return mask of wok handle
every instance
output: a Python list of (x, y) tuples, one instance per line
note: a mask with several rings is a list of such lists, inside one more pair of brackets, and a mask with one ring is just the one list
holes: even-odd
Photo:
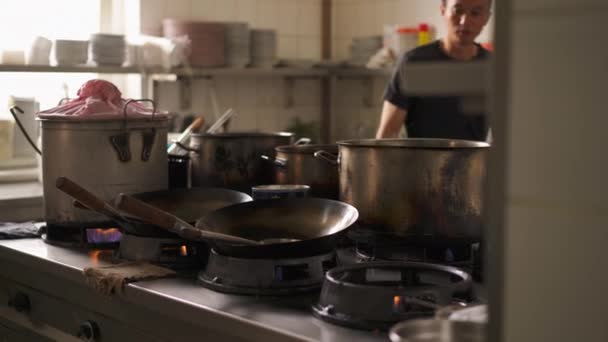
[(122, 193), (118, 197), (115, 204), (118, 209), (132, 215), (140, 218), (148, 223), (153, 224), (166, 230), (172, 231), (176, 221), (176, 217), (144, 202)]
[(71, 180), (65, 177), (58, 177), (56, 181), (56, 187), (60, 190), (74, 198), (84, 205), (91, 209), (98, 211), (103, 211), (106, 207), (106, 203), (101, 199), (82, 187)]
[(183, 238), (190, 240), (218, 240), (224, 242), (236, 244), (242, 244), (255, 245), (260, 244), (256, 241), (250, 240), (234, 236), (197, 229), (186, 222), (169, 213), (148, 204), (125, 194), (121, 193), (117, 199), (116, 206), (121, 210), (127, 213), (140, 218), (148, 223), (152, 224), (177, 234)]
[(338, 160), (338, 156), (335, 155), (323, 150), (322, 150), (314, 152), (314, 157), (320, 159), (321, 159), (333, 165), (337, 165), (339, 164)]

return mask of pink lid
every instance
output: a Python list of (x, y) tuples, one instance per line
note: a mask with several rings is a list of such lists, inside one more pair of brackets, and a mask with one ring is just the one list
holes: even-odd
[[(130, 100), (123, 99), (120, 90), (112, 83), (104, 80), (96, 79), (88, 81), (81, 86), (77, 93), (77, 98), (62, 103), (57, 107), (42, 111), (38, 113), (38, 118), (55, 118), (83, 120), (117, 119), (125, 115), (125, 106)], [(130, 118), (150, 118), (154, 117), (159, 119), (167, 117), (167, 113), (154, 113), (154, 109), (144, 105), (142, 100), (137, 100), (129, 103), (126, 109), (126, 115)]]

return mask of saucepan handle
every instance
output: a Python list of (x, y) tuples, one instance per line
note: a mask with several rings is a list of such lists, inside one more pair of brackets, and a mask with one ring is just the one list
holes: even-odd
[(265, 155), (261, 155), (261, 158), (267, 161), (271, 162), (276, 166), (281, 168), (285, 168), (287, 165), (287, 161), (283, 159), (277, 158), (273, 158), (269, 156)]
[(294, 145), (307, 145), (311, 143), (311, 139), (309, 138), (304, 137), (297, 140), (297, 141), (292, 144)]
[(320, 159), (321, 159), (333, 165), (339, 165), (338, 156), (323, 150), (322, 150), (314, 152), (314, 157)]
[(181, 148), (186, 151), (191, 152), (198, 154), (200, 154), (200, 150), (199, 149), (191, 148), (178, 141), (175, 141), (175, 144)]

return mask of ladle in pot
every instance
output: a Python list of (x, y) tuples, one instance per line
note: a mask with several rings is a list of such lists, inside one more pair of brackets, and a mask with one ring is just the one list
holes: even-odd
[(256, 245), (265, 243), (234, 236), (198, 229), (179, 218), (169, 213), (123, 193), (118, 196), (116, 203), (116, 207), (124, 212), (137, 217), (146, 222), (177, 234), (183, 238), (188, 240), (201, 241), (215, 240), (227, 243), (238, 244)]

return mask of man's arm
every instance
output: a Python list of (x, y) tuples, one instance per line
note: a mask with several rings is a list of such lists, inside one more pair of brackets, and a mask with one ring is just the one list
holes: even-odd
[(383, 106), (380, 123), (376, 135), (376, 139), (391, 138), (396, 138), (404, 124), (407, 114), (406, 110), (402, 109), (388, 101), (385, 100)]

